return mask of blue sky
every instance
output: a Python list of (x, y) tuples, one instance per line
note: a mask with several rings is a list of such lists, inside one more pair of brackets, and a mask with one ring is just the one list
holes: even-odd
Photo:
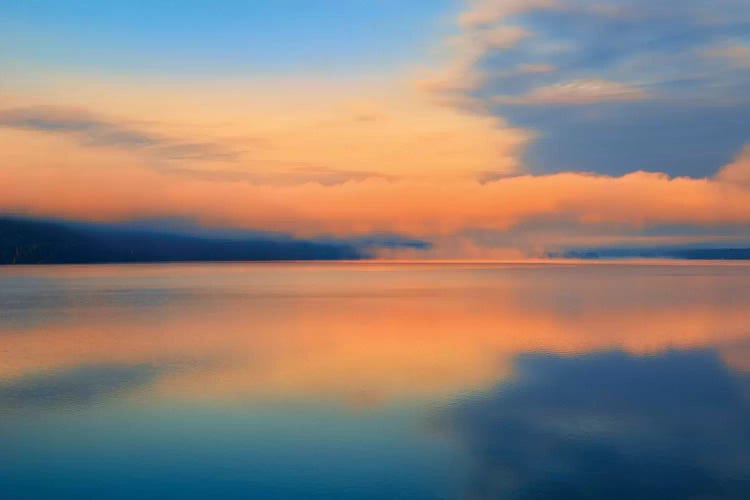
[(100, 71), (194, 73), (212, 71), (222, 75), (240, 75), (256, 72), (309, 72), (318, 73), (379, 70), (397, 68), (429, 54), (434, 37), (449, 28), (449, 15), (456, 7), (450, 0), (420, 0), (407, 2), (392, 0), (365, 1), (303, 0), (213, 2), (200, 0), (172, 1), (132, 1), (114, 0), (105, 2), (44, 0), (31, 0), (20, 2), (7, 2), (0, 9), (4, 34), (2, 57), (5, 63)]

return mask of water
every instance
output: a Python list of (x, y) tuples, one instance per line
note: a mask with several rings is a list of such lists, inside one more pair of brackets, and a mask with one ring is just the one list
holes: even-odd
[(371, 499), (562, 498), (750, 498), (750, 265), (628, 264), (555, 265), (330, 263), (326, 264), (235, 264), (24, 267), (0, 269), (0, 498), (366, 498)]

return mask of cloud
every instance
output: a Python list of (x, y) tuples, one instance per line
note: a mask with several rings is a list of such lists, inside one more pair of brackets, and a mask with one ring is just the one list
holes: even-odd
[(364, 182), (370, 180), (383, 180), (391, 182), (395, 181), (399, 178), (394, 175), (389, 175), (377, 172), (349, 170), (341, 170), (319, 166), (299, 166), (297, 167), (290, 167), (285, 174), (276, 174), (265, 177), (261, 175), (256, 177), (256, 182), (281, 185), (288, 184), (297, 184), (314, 183), (326, 186), (334, 186), (354, 182)]
[(649, 93), (641, 89), (627, 84), (601, 79), (581, 79), (552, 85), (535, 88), (526, 94), (518, 96), (496, 96), (492, 99), (499, 104), (550, 105), (572, 105), (589, 104), (603, 102), (617, 102), (640, 101), (651, 98)]
[(221, 144), (210, 142), (189, 142), (157, 133), (126, 123), (103, 118), (83, 109), (58, 106), (33, 106), (0, 110), (0, 127), (11, 128), (44, 133), (68, 135), (74, 137), (82, 146), (116, 148), (147, 153), (163, 159), (172, 160), (232, 161), (239, 157), (240, 151)]
[[(0, 140), (9, 164), (70, 166), (74, 169), (88, 164), (143, 166), (184, 177), (232, 180), (279, 185), (315, 183), (329, 185), (373, 179), (430, 178), (470, 178), (485, 169), (511, 171), (519, 169), (518, 155), (528, 136), (521, 130), (508, 127), (502, 120), (436, 105), (406, 85), (365, 90), (353, 86), (329, 96), (324, 91), (311, 93), (309, 82), (298, 81), (293, 91), (282, 88), (254, 88), (249, 85), (218, 92), (213, 88), (197, 89), (181, 95), (179, 85), (168, 89), (159, 88), (144, 96), (130, 94), (141, 90), (137, 82), (126, 88), (111, 88), (108, 83), (90, 84), (97, 95), (117, 96), (110, 101), (90, 99), (90, 108), (31, 105), (37, 101), (56, 102), (61, 99), (52, 92), (25, 99), (9, 99), (2, 120), (7, 131)], [(67, 86), (55, 92), (74, 92)]]
[(725, 60), (735, 67), (740, 68), (750, 68), (750, 45), (742, 44), (724, 44), (724, 45), (707, 49), (703, 51), (704, 56), (719, 58)]
[(470, 8), (459, 16), (459, 21), (462, 26), (474, 28), (479, 27), (483, 27), (495, 23), (507, 17), (538, 9), (553, 8), (559, 4), (556, 0), (477, 0), (472, 3)]
[[(375, 232), (397, 233), (420, 238), (452, 235), (471, 228), (507, 231), (525, 222), (545, 216), (563, 217), (581, 226), (594, 228), (609, 224), (622, 228), (645, 228), (669, 224), (716, 226), (750, 223), (750, 188), (743, 181), (749, 164), (741, 157), (711, 177), (691, 178), (639, 171), (620, 176), (597, 175), (583, 172), (570, 172), (544, 175), (484, 176), (482, 185), (476, 178), (447, 182), (443, 179), (371, 179), (327, 185), (318, 183), (271, 185), (244, 181), (177, 177), (142, 167), (103, 170), (97, 166), (60, 169), (56, 167), (6, 168), (0, 171), (0, 200), (5, 211), (104, 220), (175, 216), (191, 218), (204, 224), (287, 232), (303, 236), (327, 234), (349, 236)], [(59, 185), (67, 186), (61, 193)]]
[(517, 67), (516, 71), (521, 74), (528, 73), (550, 73), (556, 71), (556, 66), (549, 64), (521, 64)]
[(493, 28), (473, 33), (474, 39), (473, 45), (479, 49), (488, 50), (501, 50), (511, 48), (527, 37), (531, 36), (531, 33), (525, 29), (517, 26), (498, 26)]
[[(750, 84), (746, 34), (750, 28), (750, 5), (738, 0), (719, 0), (710, 4), (696, 0), (681, 1), (679, 12), (668, 2), (606, 0), (595, 2), (564, 0), (524, 2), (487, 0), (474, 2), (456, 20), (460, 33), (451, 38), (469, 44), (483, 33), (506, 29), (523, 30), (529, 34), (512, 45), (499, 48), (475, 44), (469, 58), (466, 51), (456, 50), (444, 68), (447, 72), (443, 84), (424, 87), (438, 102), (504, 118), (511, 126), (524, 128), (537, 138), (527, 146), (522, 160), (534, 172), (581, 170), (610, 174), (622, 174), (640, 169), (665, 172), (671, 175), (709, 176), (714, 165), (725, 163), (750, 137), (742, 123), (750, 108), (750, 101), (745, 90)], [(522, 71), (522, 68), (543, 68), (543, 71)], [(564, 113), (556, 106), (566, 105)]]
[(217, 182), (249, 182), (255, 184), (273, 185), (277, 186), (307, 184), (319, 184), (325, 186), (334, 186), (354, 182), (362, 182), (370, 180), (377, 180), (396, 181), (398, 177), (377, 172), (349, 170), (341, 170), (317, 166), (308, 166), (280, 165), (277, 172), (249, 171), (245, 169), (233, 169), (211, 170), (179, 166), (159, 168), (161, 172), (176, 175)]
[(750, 146), (745, 146), (734, 162), (727, 165), (718, 172), (716, 178), (722, 181), (750, 186)]
[(440, 98), (444, 102), (462, 107), (471, 108), (471, 99), (465, 94), (481, 87), (485, 82), (484, 77), (472, 71), (472, 67), (487, 51), (510, 49), (532, 34), (521, 26), (497, 26), (492, 28), (475, 30), (448, 40), (447, 47), (454, 55), (454, 59), (449, 67), (433, 72), (417, 80), (416, 86)]

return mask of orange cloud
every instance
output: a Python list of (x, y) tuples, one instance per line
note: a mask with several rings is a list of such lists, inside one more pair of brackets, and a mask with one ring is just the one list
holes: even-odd
[(721, 45), (709, 48), (702, 51), (702, 54), (707, 57), (717, 58), (722, 59), (728, 62), (733, 66), (737, 68), (750, 68), (750, 45), (739, 43), (732, 43), (730, 41)]
[[(745, 182), (750, 167), (744, 155), (711, 178), (672, 178), (660, 173), (635, 172), (619, 177), (574, 173), (507, 177), (484, 184), (458, 175), (452, 183), (443, 178), (366, 179), (330, 186), (310, 182), (297, 185), (267, 185), (241, 180), (207, 179), (150, 169), (127, 155), (112, 156), (101, 150), (80, 151), (56, 137), (29, 137), (21, 133), (7, 134), (11, 165), (0, 170), (0, 199), (4, 209), (37, 214), (102, 220), (171, 215), (191, 217), (209, 223), (292, 232), (301, 235), (327, 234), (348, 235), (379, 231), (394, 231), (417, 235), (447, 235), (467, 228), (505, 230), (528, 219), (548, 215), (564, 215), (582, 224), (612, 223), (635, 227), (663, 224), (721, 225), (750, 223), (750, 189)], [(26, 142), (24, 152), (14, 154), (12, 145)], [(52, 159), (46, 151), (56, 151)]]
[[(297, 172), (305, 183), (311, 171), (375, 173), (393, 177), (459, 178), (471, 177), (482, 170), (499, 170), (508, 173), (520, 170), (519, 153), (530, 137), (526, 131), (509, 127), (500, 119), (437, 106), (402, 82), (344, 83), (331, 82), (317, 83), (300, 78), (293, 83), (233, 82), (211, 88), (196, 83), (184, 90), (178, 81), (172, 87), (134, 80), (131, 86), (99, 82), (61, 82), (46, 90), (36, 90), (34, 95), (18, 96), (3, 106), (15, 121), (9, 124), (0, 111), (0, 145), (14, 152), (35, 154), (31, 146), (24, 148), (15, 132), (26, 130), (30, 135), (21, 138), (23, 142), (41, 144), (43, 139), (31, 135), (64, 135), (90, 146), (91, 130), (40, 129), (39, 111), (47, 104), (64, 102), (64, 105), (46, 109), (80, 109), (79, 116), (67, 117), (75, 125), (96, 123), (109, 140), (112, 129), (158, 143), (154, 145), (131, 145), (131, 152), (150, 153), (179, 150), (200, 145), (222, 161), (210, 162), (210, 154), (204, 154), (199, 170), (213, 174), (222, 173), (251, 180), (257, 183), (292, 183)], [(25, 162), (31, 168), (48, 165), (58, 160), (54, 153)], [(169, 154), (151, 155), (129, 166), (157, 166), (153, 160), (169, 160)], [(196, 167), (194, 158), (173, 155), (171, 165)], [(60, 116), (52, 116), (49, 121), (59, 124)], [(21, 120), (24, 112), (35, 120)], [(80, 154), (68, 148), (68, 154)]]
[(750, 146), (746, 146), (734, 161), (720, 170), (717, 174), (717, 179), (723, 182), (745, 185), (750, 185)]
[(496, 23), (507, 17), (535, 9), (554, 8), (558, 6), (557, 0), (475, 0), (470, 3), (470, 8), (464, 12), (459, 17), (459, 21), (463, 26), (474, 28)]
[[(310, 82), (314, 96), (305, 92), (305, 83), (279, 83), (276, 90), (265, 84), (228, 84), (219, 91), (198, 86), (185, 89), (149, 84), (129, 86), (94, 81), (78, 86), (64, 82), (44, 91), (35, 88), (35, 98), (18, 94), (4, 99), (5, 119), (0, 138), (3, 162), (0, 166), (0, 211), (97, 220), (115, 220), (152, 216), (184, 216), (209, 224), (288, 232), (303, 236), (326, 234), (345, 236), (376, 232), (395, 232), (434, 239), (440, 243), (430, 256), (519, 256), (530, 253), (528, 246), (505, 244), (503, 248), (488, 250), (450, 237), (467, 229), (507, 231), (529, 220), (557, 217), (582, 225), (640, 228), (663, 224), (718, 225), (750, 223), (750, 171), (746, 154), (713, 177), (695, 179), (638, 171), (617, 177), (574, 172), (535, 176), (525, 172), (520, 156), (533, 133), (510, 127), (498, 118), (438, 105), (401, 85), (375, 83), (358, 87)], [(58, 112), (46, 117), (38, 114), (40, 101), (60, 103), (62, 91), (70, 92), (64, 109), (80, 109), (87, 97), (96, 108), (79, 116)], [(618, 85), (594, 85), (598, 98), (632, 96)], [(553, 237), (533, 242), (534, 249), (556, 244)], [(175, 153), (195, 150), (200, 145), (205, 154), (183, 155)], [(58, 128), (71, 121), (67, 131)]]

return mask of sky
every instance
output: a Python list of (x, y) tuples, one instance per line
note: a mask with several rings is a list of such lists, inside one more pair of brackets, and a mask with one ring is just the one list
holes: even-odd
[(301, 237), (360, 238), (375, 234), (397, 234), (430, 242), (423, 248), (383, 250), (382, 258), (523, 258), (543, 256), (562, 249), (610, 246), (750, 246), (750, 4), (745, 0), (422, 0), (134, 1), (32, 0), (0, 4), (0, 213), (96, 221), (120, 221), (175, 218), (210, 227), (282, 232)]

